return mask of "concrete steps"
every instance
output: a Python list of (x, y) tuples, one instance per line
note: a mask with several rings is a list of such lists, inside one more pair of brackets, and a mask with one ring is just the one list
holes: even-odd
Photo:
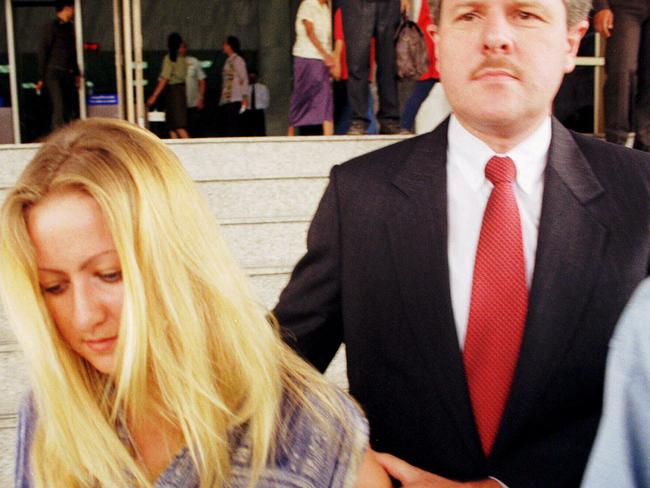
[[(178, 156), (209, 202), (233, 253), (249, 275), (261, 301), (270, 308), (275, 305), (278, 295), (287, 282), (293, 266), (305, 250), (305, 240), (307, 229), (327, 182), (329, 171), (332, 166), (362, 154), (401, 140), (402, 136), (367, 136), (363, 137), (325, 137), (204, 139), (183, 141), (167, 141), (169, 146)], [(0, 486), (12, 486), (16, 414), (18, 402), (29, 386), (21, 353), (5, 317), (0, 308), (0, 453)], [(38, 144), (0, 147), (0, 204), (24, 167), (38, 149)], [(340, 354), (326, 374), (341, 386), (346, 386), (344, 357)]]

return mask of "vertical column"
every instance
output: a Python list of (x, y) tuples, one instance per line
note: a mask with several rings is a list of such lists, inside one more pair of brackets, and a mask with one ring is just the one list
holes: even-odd
[(5, 0), (5, 10), (7, 37), (7, 43), (10, 73), (9, 72), (12, 114), (13, 137), (15, 145), (21, 143), (19, 111), (19, 103), (17, 85), (17, 74), (14, 35), (13, 14), (11, 0)]
[(145, 127), (146, 123), (145, 118), (144, 93), (143, 60), (143, 42), (141, 18), (141, 4), (140, 0), (132, 0), (133, 51), (135, 63), (135, 88), (136, 110), (136, 118), (138, 125)]
[(127, 120), (132, 123), (136, 122), (135, 118), (134, 95), (133, 62), (132, 34), (131, 5), (131, 0), (122, 0), (123, 27), (125, 72), (126, 76), (126, 95), (125, 99)]
[(271, 103), (267, 113), (267, 123), (269, 135), (282, 135), (286, 134), (288, 123), (287, 117), (291, 92), (292, 67), (291, 44), (293, 30), (291, 0), (265, 0), (258, 3), (259, 13), (259, 54), (260, 76), (263, 82), (269, 87), (271, 98)]
[(81, 2), (80, 0), (75, 0), (74, 4), (75, 10), (75, 34), (76, 46), (77, 62), (82, 76), (81, 77), (80, 86), (78, 87), (79, 107), (80, 112), (79, 113), (81, 119), (86, 119), (87, 115), (86, 96), (86, 78), (83, 43), (83, 26)]
[(124, 119), (125, 115), (124, 109), (125, 105), (124, 96), (125, 92), (124, 87), (124, 73), (123, 40), (123, 35), (121, 19), (121, 5), (120, 0), (113, 0), (113, 12), (114, 34), (115, 58), (116, 87), (118, 102), (118, 117)]

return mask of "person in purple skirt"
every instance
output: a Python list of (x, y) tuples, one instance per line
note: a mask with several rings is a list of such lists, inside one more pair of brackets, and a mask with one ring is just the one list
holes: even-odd
[(296, 32), (296, 39), (292, 52), (294, 59), (294, 73), (293, 88), (290, 106), (288, 135), (294, 136), (296, 127), (322, 124), (324, 135), (333, 135), (333, 95), (331, 83), (330, 72), (334, 65), (334, 58), (331, 51), (332, 37), (331, 12), (327, 0), (303, 0), (298, 10), (295, 24)]

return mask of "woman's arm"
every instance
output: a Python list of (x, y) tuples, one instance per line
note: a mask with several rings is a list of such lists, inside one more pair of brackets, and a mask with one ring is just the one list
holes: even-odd
[(147, 99), (147, 105), (150, 107), (154, 105), (157, 99), (160, 94), (164, 89), (168, 83), (168, 79), (167, 78), (163, 78), (161, 77), (158, 81), (157, 85), (154, 91), (151, 96)]
[(308, 37), (312, 43), (323, 57), (323, 60), (326, 66), (330, 68), (334, 66), (334, 59), (331, 53), (322, 46), (315, 33), (314, 28), (314, 23), (306, 19), (303, 19), (302, 22), (305, 27), (306, 31)]
[(335, 41), (334, 60), (334, 65), (330, 69), (330, 71), (334, 80), (340, 80), (342, 73), (341, 55), (343, 48), (343, 44), (344, 44), (342, 40), (339, 39)]

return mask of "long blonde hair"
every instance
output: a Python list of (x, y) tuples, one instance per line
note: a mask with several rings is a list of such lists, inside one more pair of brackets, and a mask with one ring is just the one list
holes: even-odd
[[(73, 123), (49, 136), (5, 200), (0, 217), (0, 286), (6, 309), (29, 365), (35, 406), (38, 416), (31, 453), (32, 478), (36, 487), (129, 486), (151, 486), (146, 473), (119, 438), (116, 426), (120, 418), (141, 419), (153, 401), (158, 414), (179, 428), (199, 475), (201, 487), (221, 486), (230, 474), (229, 432), (244, 428), (251, 442), (251, 486), (261, 473), (282, 431), (281, 404), (303, 405), (327, 434), (325, 411), (345, 422), (340, 398), (320, 375), (295, 355), (279, 338), (277, 327), (251, 291), (246, 277), (229, 252), (208, 206), (174, 154), (153, 135), (124, 121), (92, 119)], [(52, 191), (81, 188), (98, 202), (111, 231), (123, 270), (124, 296), (115, 375), (103, 375), (65, 345), (43, 301), (37, 275), (34, 252), (25, 221), (25, 212)]]

